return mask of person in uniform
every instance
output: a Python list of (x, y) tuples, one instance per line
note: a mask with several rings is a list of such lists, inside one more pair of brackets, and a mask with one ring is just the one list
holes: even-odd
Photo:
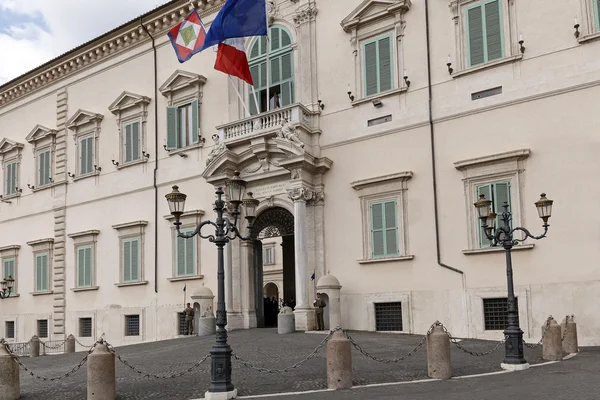
[(194, 310), (190, 305), (190, 303), (187, 303), (187, 307), (184, 311), (186, 324), (186, 335), (193, 335), (194, 314)]
[(316, 298), (313, 303), (315, 310), (316, 330), (319, 331), (323, 331), (324, 329), (324, 317), (323, 313), (324, 311), (323, 309), (327, 306), (326, 305), (325, 301), (321, 299), (321, 297), (320, 293), (316, 293)]

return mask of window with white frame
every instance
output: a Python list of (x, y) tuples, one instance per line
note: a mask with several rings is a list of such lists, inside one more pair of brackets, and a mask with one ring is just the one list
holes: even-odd
[(373, 262), (391, 260), (410, 259), (408, 248), (408, 241), (406, 203), (407, 182), (412, 176), (412, 172), (408, 171), (351, 182), (352, 187), (359, 192), (362, 216), (363, 236), (363, 251), (362, 258), (359, 262)]
[[(3, 279), (5, 280), (9, 278), (15, 279), (15, 284), (16, 282), (16, 258), (12, 257), (14, 258), (7, 258), (3, 259)], [(14, 286), (13, 289), (14, 291)]]
[(5, 321), (5, 337), (9, 339), (14, 339), (15, 337), (15, 321)]
[(98, 142), (101, 129), (101, 123), (103, 119), (103, 115), (82, 110), (78, 110), (67, 122), (67, 127), (74, 132), (74, 139), (76, 144), (77, 152), (76, 179), (97, 175), (101, 169), (98, 166)]
[(18, 175), (19, 171), (19, 165), (15, 159), (4, 162), (4, 195), (9, 196), (17, 194), (17, 190), (19, 189)]
[(52, 163), (51, 159), (52, 155), (50, 148), (46, 148), (37, 152), (37, 174), (36, 187), (43, 187), (51, 183), (51, 167)]
[(139, 161), (141, 157), (141, 123), (138, 121), (135, 121), (124, 124), (123, 129), (124, 134), (123, 139), (123, 163), (125, 164), (137, 161)]
[(79, 318), (79, 337), (92, 337), (93, 329), (93, 321), (91, 317), (81, 317), (83, 318)]
[(51, 293), (51, 266), (54, 238), (46, 238), (27, 242), (28, 245), (32, 247), (33, 253), (33, 259), (34, 295), (49, 294)]
[(97, 289), (96, 282), (97, 234), (99, 234), (99, 230), (90, 230), (67, 235), (74, 240), (75, 256), (75, 271), (74, 275), (75, 279), (75, 291)]
[(149, 222), (145, 221), (135, 221), (112, 226), (119, 232), (120, 254), (121, 258), (120, 263), (120, 276), (118, 286), (127, 286), (133, 284), (138, 284), (147, 283), (144, 279), (144, 273), (143, 269), (144, 261), (144, 248), (145, 228)]
[(515, 1), (489, 0), (452, 0), (450, 6), (455, 22), (455, 29), (457, 57), (453, 64), (457, 72), (514, 56), (520, 56), (517, 30)]
[(473, 204), (478, 200), (480, 195), (484, 194), (487, 199), (492, 201), (493, 210), (497, 215), (496, 227), (500, 225), (502, 212), (504, 211), (503, 205), (506, 202), (512, 215), (512, 223), (522, 226), (523, 222), (520, 208), (522, 187), (521, 183), (526, 169), (525, 162), (530, 153), (530, 149), (523, 149), (460, 161), (455, 163), (455, 167), (464, 173), (464, 185), (467, 214), (468, 230), (468, 249), (462, 251), (466, 254), (476, 253), (478, 249), (490, 248), (490, 243), (481, 227), (481, 222)]
[(200, 114), (203, 91), (203, 87), (206, 80), (204, 76), (179, 70), (177, 70), (160, 88), (161, 93), (167, 98), (166, 133), (165, 146), (168, 151), (198, 147), (203, 143), (201, 131)]
[(21, 153), (24, 146), (23, 144), (5, 138), (0, 141), (0, 160), (3, 170), (2, 180), (3, 182), (3, 189), (2, 193), (3, 197), (9, 197), (18, 196), (22, 190), (20, 180), (20, 173)]
[(125, 329), (124, 336), (140, 336), (140, 315), (126, 315), (124, 316), (125, 320)]
[(270, 265), (275, 264), (275, 247), (271, 245), (272, 246), (263, 246), (263, 265)]
[(30, 132), (26, 138), (26, 140), (34, 146), (35, 162), (35, 183), (33, 189), (34, 190), (42, 189), (49, 186), (53, 181), (53, 157), (55, 145), (56, 130), (51, 129), (37, 124), (34, 129)]
[[(172, 237), (172, 277), (167, 279), (170, 281), (193, 280), (203, 278), (200, 272), (200, 237), (197, 235), (189, 239), (180, 238), (177, 231), (172, 224), (174, 220), (173, 216), (169, 214), (164, 217), (168, 222), (171, 227)], [(201, 222), (204, 214), (204, 210), (191, 210), (185, 212), (180, 218), (181, 225), (180, 232), (188, 234), (192, 233)]]
[(578, 38), (579, 42), (584, 42), (588, 40), (597, 38), (600, 33), (600, 0), (581, 0), (581, 12), (582, 16), (581, 21), (576, 15), (575, 20), (575, 24), (578, 25), (578, 31), (580, 34)]
[(48, 322), (47, 318), (42, 320), (37, 320), (37, 336), (40, 338), (48, 338)]
[[(190, 238), (188, 239), (177, 236), (176, 239), (176, 246), (175, 250), (176, 254), (176, 276), (181, 277), (195, 275), (196, 273), (196, 242), (195, 238)], [(182, 233), (189, 233), (193, 232), (193, 229), (181, 230)]]
[(14, 279), (13, 287), (11, 292), (11, 296), (18, 296), (19, 270), (19, 264), (18, 253), (21, 245), (8, 245), (0, 248), (0, 257), (2, 269), (2, 279), (5, 280), (9, 278)]
[(363, 74), (363, 92), (365, 97), (371, 96), (391, 90), (394, 86), (394, 63), (393, 36), (390, 32), (382, 35), (363, 41), (361, 45), (361, 50)]
[[(287, 106), (294, 103), (294, 70), (292, 41), (292, 35), (288, 29), (280, 25), (273, 25), (269, 30), (269, 38), (264, 36), (258, 37), (250, 47), (249, 58), (250, 70), (254, 86), (248, 86), (248, 100), (251, 116), (267, 111), (267, 104), (269, 110)], [(267, 43), (270, 44), (268, 61), (267, 58)]]
[(120, 148), (118, 162), (119, 162), (118, 169), (148, 160), (146, 155), (145, 157), (146, 135), (147, 109), (151, 99), (148, 97), (126, 91), (121, 93), (109, 107), (109, 110), (116, 116), (119, 133)]
[(600, 31), (600, 0), (593, 0), (594, 14), (595, 31)]

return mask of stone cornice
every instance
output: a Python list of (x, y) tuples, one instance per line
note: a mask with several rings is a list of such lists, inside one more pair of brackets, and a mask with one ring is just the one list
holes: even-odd
[(405, 171), (392, 174), (371, 178), (354, 181), (350, 183), (353, 189), (357, 190), (361, 190), (367, 187), (381, 185), (386, 184), (392, 182), (405, 182), (413, 177), (413, 171)]
[(516, 160), (521, 160), (527, 158), (531, 153), (531, 149), (520, 149), (518, 150), (510, 151), (502, 153), (479, 157), (471, 159), (459, 161), (454, 163), (455, 168), (459, 170), (464, 170), (464, 169), (482, 165), (502, 162), (506, 162)]
[[(349, 32), (360, 27), (362, 25), (368, 24), (398, 13), (402, 14), (408, 11), (412, 5), (410, 0), (364, 0), (361, 4), (350, 13), (347, 17), (342, 20), (341, 25), (345, 32)], [(370, 12), (379, 6), (380, 10), (375, 12)]]
[[(128, 49), (141, 43), (150, 41), (148, 34), (140, 24), (140, 20), (143, 20), (143, 25), (153, 37), (159, 37), (181, 20), (191, 11), (190, 1), (181, 0), (171, 2), (155, 10), (149, 12), (97, 38), (74, 49), (15, 79), (0, 87), (0, 107), (4, 106), (60, 80), (73, 75), (123, 52)], [(193, 0), (192, 2), (202, 18), (214, 13), (220, 9), (225, 0)]]

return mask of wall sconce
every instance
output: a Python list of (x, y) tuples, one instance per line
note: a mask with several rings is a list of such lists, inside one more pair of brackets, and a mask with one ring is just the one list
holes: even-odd
[(183, 158), (187, 158), (188, 156), (187, 154), (180, 152), (182, 153), (178, 153), (179, 156)]
[(349, 96), (350, 101), (354, 101), (355, 97), (353, 96), (351, 91), (346, 92), (348, 93), (348, 98)]
[(100, 167), (96, 165), (94, 165), (94, 170), (98, 172), (102, 171), (101, 170), (101, 167)]
[(163, 145), (163, 147), (166, 152), (169, 152), (172, 151), (167, 148), (166, 138)]
[(325, 106), (320, 99), (319, 101), (318, 99), (318, 105), (321, 110), (324, 110)]
[(74, 179), (75, 178), (75, 174), (71, 173), (72, 172), (67, 172), (67, 174), (70, 178)]
[(54, 183), (54, 179), (50, 177), (49, 180), (50, 183)]
[(33, 186), (28, 183), (27, 186), (30, 190), (34, 190), (35, 188), (35, 186)]
[(149, 160), (150, 154), (144, 151), (142, 151), (143, 158), (144, 156), (147, 160), (148, 158)]
[(449, 74), (451, 75), (453, 72), (453, 68), (451, 67), (452, 65), (450, 55), (449, 53), (447, 60), (447, 65), (446, 63), (448, 70)]
[(525, 51), (525, 47), (523, 46), (524, 42), (522, 32), (519, 37), (519, 42), (518, 42), (520, 46), (520, 50), (523, 55)]
[(580, 35), (579, 29), (580, 25), (579, 25), (577, 17), (575, 17), (575, 22), (574, 27), (575, 31), (574, 35), (576, 39), (578, 39)]
[(410, 87), (411, 82), (410, 81), (408, 78), (407, 74), (406, 76), (406, 71), (405, 73), (404, 80), (407, 87)]
[(22, 193), (22, 189), (18, 187), (15, 187), (16, 192), (21, 193)]
[(9, 200), (4, 199), (2, 194), (1, 196), (0, 194), (0, 201), (6, 203), (11, 204), (13, 203)]
[(117, 166), (117, 167), (119, 166), (119, 162), (114, 160), (113, 158), (111, 161), (113, 165)]
[(383, 104), (382, 103), (380, 99), (376, 99), (372, 100), (372, 105), (373, 103), (374, 107), (378, 108), (382, 107)]

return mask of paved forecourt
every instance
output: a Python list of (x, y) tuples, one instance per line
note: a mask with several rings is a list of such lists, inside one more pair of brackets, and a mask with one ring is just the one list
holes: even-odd
[[(235, 354), (254, 366), (270, 369), (281, 369), (291, 366), (307, 357), (326, 338), (325, 334), (296, 333), (278, 336), (276, 329), (254, 329), (230, 332), (229, 341)], [(185, 371), (207, 355), (214, 341), (212, 337), (191, 337), (120, 347), (116, 348), (116, 353), (133, 366), (144, 372), (166, 376)], [(247, 367), (233, 359), (233, 382), (241, 396), (326, 389), (326, 371), (325, 348), (323, 347), (314, 357), (288, 372), (280, 373), (265, 373)], [(149, 378), (132, 370), (117, 360), (117, 391), (119, 399), (191, 399), (203, 397), (210, 384), (210, 359), (192, 371), (174, 379)], [(358, 385), (427, 379), (426, 346), (422, 346), (411, 356), (397, 363), (377, 362), (352, 348), (354, 378), (353, 385)], [(25, 372), (21, 371), (21, 390), (23, 399), (81, 399), (86, 397), (86, 365), (67, 378), (52, 382), (35, 379)], [(359, 332), (349, 332), (354, 341), (373, 357), (388, 360), (403, 357), (423, 341), (424, 336)], [(452, 345), (453, 376), (467, 375), (498, 371), (503, 358), (504, 348), (503, 344), (492, 354), (480, 357), (470, 355)], [(21, 360), (38, 375), (53, 377), (68, 373), (85, 355), (84, 351), (72, 354), (53, 355), (30, 359), (26, 357)], [(486, 352), (496, 347), (497, 342), (474, 340), (464, 340), (459, 343), (473, 352)], [(530, 364), (541, 363), (541, 347), (533, 349), (525, 348), (525, 354)]]

